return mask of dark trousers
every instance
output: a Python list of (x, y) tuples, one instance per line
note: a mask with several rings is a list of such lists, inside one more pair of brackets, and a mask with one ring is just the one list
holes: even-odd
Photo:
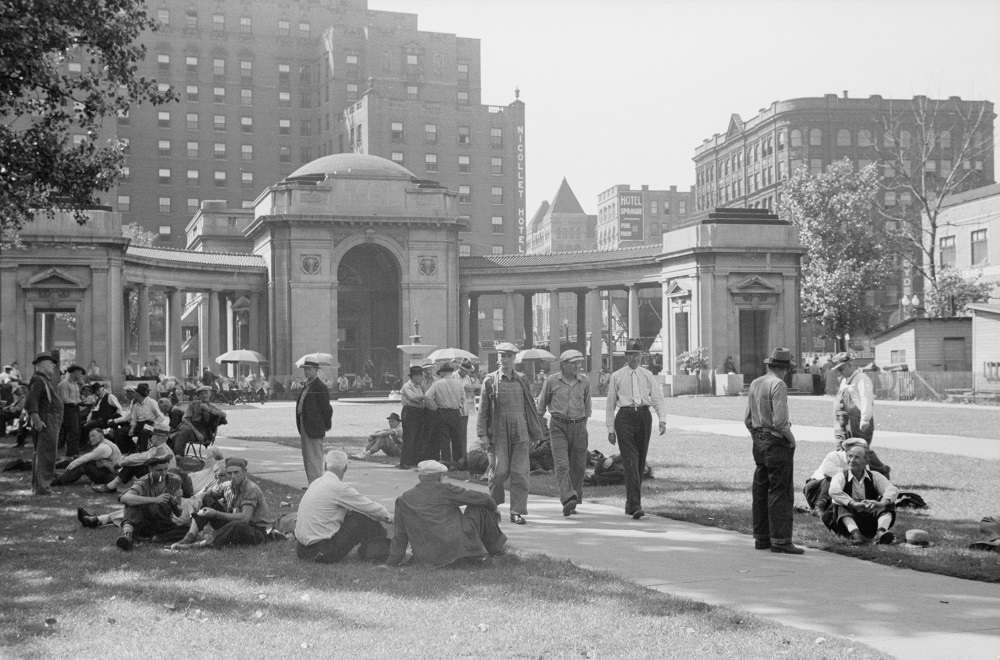
[(418, 461), (418, 451), (423, 429), (425, 414), (425, 409), (410, 406), (402, 406), (401, 418), (403, 427), (403, 443), (400, 460), (401, 465), (415, 466)]
[(74, 483), (82, 476), (86, 476), (93, 484), (107, 484), (115, 478), (115, 473), (112, 468), (105, 466), (99, 466), (97, 463), (89, 462), (65, 471), (53, 480), (53, 485), (65, 485)]
[(55, 476), (55, 464), (57, 455), (58, 437), (58, 429), (59, 417), (49, 414), (44, 421), (48, 424), (44, 430), (32, 432), (34, 451), (32, 467), (32, 487), (33, 493), (44, 492), (50, 488), (51, 483)]
[(803, 493), (810, 508), (819, 508), (822, 512), (831, 506), (831, 500), (829, 494), (829, 489), (831, 478), (827, 477), (821, 479), (808, 479), (803, 489)]
[(122, 523), (122, 530), (126, 531), (130, 526), (135, 535), (143, 537), (161, 536), (165, 540), (178, 540), (184, 535), (186, 527), (175, 525), (170, 516), (176, 511), (170, 503), (158, 503), (156, 504), (128, 505), (124, 506), (124, 519)]
[(375, 539), (384, 539), (388, 535), (381, 523), (355, 511), (349, 511), (346, 515), (340, 529), (335, 535), (328, 539), (321, 540), (308, 545), (297, 543), (296, 554), (301, 559), (321, 563), (337, 563), (344, 559), (356, 546)]
[(423, 420), (417, 444), (416, 463), (426, 460), (441, 460), (443, 446), (447, 445), (450, 455), (450, 446), (444, 438), (444, 426), (438, 413), (426, 408), (423, 412)]
[(63, 404), (63, 417), (60, 431), (59, 448), (65, 447), (67, 456), (77, 456), (79, 452), (80, 431), (79, 404)]
[(756, 465), (752, 486), (752, 498), (753, 536), (759, 540), (769, 540), (775, 544), (791, 543), (792, 534), (792, 521), (794, 500), (793, 487), (793, 461), (794, 449), (790, 448), (788, 438), (775, 436), (770, 431), (763, 429), (753, 429), (753, 457)]
[[(222, 520), (215, 518), (204, 518), (196, 514), (192, 517), (199, 530), (203, 529), (209, 523), (215, 532), (210, 547), (218, 549), (226, 546), (255, 545), (263, 544), (268, 539), (265, 530), (261, 527), (244, 522)], [(219, 511), (225, 511), (224, 503), (220, 499), (206, 495), (202, 506)]]
[(632, 408), (627, 407), (619, 409), (615, 417), (614, 426), (624, 469), (624, 480), (626, 495), (625, 512), (630, 515), (641, 507), (641, 480), (646, 467), (646, 461), (652, 428), (652, 417), (648, 407)]
[(460, 414), (458, 409), (438, 409), (439, 444), (441, 460), (446, 462), (457, 461), (464, 457), (466, 440)]

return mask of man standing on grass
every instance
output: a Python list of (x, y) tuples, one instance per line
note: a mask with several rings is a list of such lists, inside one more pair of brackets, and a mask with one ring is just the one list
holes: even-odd
[(323, 456), (323, 442), (326, 432), (332, 427), (332, 409), (327, 386), (318, 378), (319, 366), (318, 362), (306, 360), (302, 365), (306, 382), (299, 394), (296, 405), (296, 424), (300, 436), (301, 450), (308, 483), (312, 483), (322, 474)]
[[(870, 447), (875, 429), (874, 412), (874, 386), (871, 379), (848, 353), (843, 352), (833, 356), (831, 369), (842, 377), (835, 400), (835, 414), (836, 420), (835, 437), (839, 445), (848, 438), (863, 438)], [(869, 451), (869, 464), (871, 468), (889, 477), (890, 470), (874, 452)]]
[(582, 487), (586, 469), (588, 445), (587, 421), (592, 413), (590, 380), (579, 372), (584, 360), (582, 352), (570, 349), (560, 354), (560, 372), (549, 376), (543, 383), (537, 402), (538, 413), (543, 416), (547, 409), (550, 414), (549, 426), (552, 458), (564, 516), (569, 516), (576, 512), (577, 505), (582, 501)]
[(651, 372), (639, 365), (643, 350), (642, 342), (637, 339), (628, 339), (625, 354), (627, 364), (612, 374), (607, 392), (606, 409), (606, 423), (610, 445), (619, 444), (623, 464), (626, 495), (625, 513), (638, 520), (645, 515), (641, 505), (641, 481), (646, 468), (646, 462), (652, 430), (651, 406), (655, 407), (659, 423), (659, 436), (666, 433), (666, 408), (661, 389)]
[(388, 554), (387, 533), (382, 523), (392, 523), (392, 517), (385, 507), (360, 494), (354, 487), (342, 481), (348, 467), (348, 456), (343, 452), (334, 450), (326, 453), (324, 474), (309, 486), (299, 505), (295, 527), (296, 553), (300, 559), (321, 563), (338, 563), (359, 545), (358, 555), (366, 560), (384, 562)]
[(53, 495), (50, 485), (55, 475), (55, 466), (59, 437), (63, 414), (63, 405), (56, 386), (53, 382), (58, 372), (59, 353), (54, 351), (38, 353), (33, 362), (35, 371), (30, 380), (23, 411), (28, 415), (34, 446), (32, 469), (32, 491), (34, 495)]
[(73, 364), (67, 368), (66, 372), (58, 385), (59, 395), (63, 402), (63, 417), (60, 431), (59, 448), (65, 447), (66, 457), (76, 458), (80, 451), (80, 409), (81, 399), (80, 384), (84, 378), (86, 371), (79, 365)]
[(766, 374), (754, 380), (749, 387), (745, 424), (753, 438), (753, 456), (756, 466), (752, 484), (752, 511), (755, 548), (759, 550), (768, 549), (775, 553), (802, 554), (803, 550), (792, 543), (793, 491), (793, 461), (795, 441), (788, 415), (787, 390), (784, 377), (793, 365), (790, 351), (785, 348), (775, 348), (770, 357), (763, 361), (768, 370)]

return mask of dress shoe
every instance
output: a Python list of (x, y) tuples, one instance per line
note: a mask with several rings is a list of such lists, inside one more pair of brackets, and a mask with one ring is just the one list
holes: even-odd
[(562, 509), (563, 517), (569, 517), (574, 511), (577, 505), (577, 500), (575, 496), (563, 503)]
[(511, 523), (518, 525), (522, 525), (526, 524), (526, 520), (521, 514), (517, 513), (510, 513), (510, 519)]
[(97, 493), (117, 493), (117, 488), (114, 487), (107, 484), (95, 484), (91, 486), (91, 490)]
[(894, 534), (890, 531), (880, 529), (876, 535), (874, 541), (875, 544), (884, 545), (892, 544), (894, 540)]
[(42, 488), (42, 489), (35, 490), (33, 494), (37, 496), (51, 496), (57, 493), (50, 488)]
[(849, 543), (853, 546), (859, 546), (867, 544), (867, 540), (862, 534), (859, 529), (856, 529), (851, 532), (849, 539)]
[(124, 532), (116, 541), (116, 546), (123, 551), (130, 551), (134, 547), (133, 536), (132, 532)]
[(645, 513), (642, 508), (640, 508), (635, 510), (632, 514), (632, 518), (637, 520), (642, 518), (645, 514)]
[(77, 509), (77, 518), (83, 527), (91, 528), (95, 528), (99, 527), (99, 522), (97, 517), (92, 515), (85, 509), (81, 507)]
[(766, 539), (755, 539), (755, 549), (760, 550), (766, 550), (771, 548), (771, 544), (770, 540)]
[(791, 543), (784, 544), (771, 544), (770, 551), (774, 553), (781, 553), (795, 555), (799, 555), (804, 554), (804, 550)]

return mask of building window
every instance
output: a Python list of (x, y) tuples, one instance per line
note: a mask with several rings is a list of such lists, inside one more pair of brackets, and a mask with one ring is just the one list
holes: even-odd
[(158, 54), (157, 58), (158, 68), (162, 71), (169, 70), (170, 62), (170, 56), (167, 54)]
[(159, 237), (164, 239), (168, 239), (172, 233), (172, 227), (169, 225), (159, 225), (158, 230)]
[(240, 16), (240, 31), (241, 35), (248, 35), (252, 34), (252, 18), (248, 16)]
[(347, 96), (348, 100), (357, 100), (359, 87), (357, 83), (347, 83), (346, 88)]
[(311, 25), (306, 22), (300, 22), (298, 25), (298, 33), (300, 38), (305, 39), (310, 38), (311, 32)]
[(458, 145), (471, 145), (471, 135), (469, 126), (458, 126)]
[(244, 60), (240, 60), (240, 71), (241, 79), (246, 80), (252, 79), (253, 69), (253, 65), (252, 61)]
[(345, 56), (345, 60), (346, 64), (351, 65), (359, 65), (359, 58), (357, 54), (353, 53), (347, 53)]
[(216, 170), (214, 173), (214, 182), (217, 187), (224, 187), (226, 184), (227, 175), (225, 171)]
[(503, 186), (491, 186), (491, 204), (503, 204)]
[(290, 135), (291, 131), (291, 119), (279, 119), (279, 135)]
[(241, 116), (241, 128), (242, 132), (247, 133), (253, 133), (253, 118), (248, 116)]
[(161, 128), (170, 128), (170, 111), (159, 111), (157, 115), (158, 121), (158, 126)]
[(226, 127), (226, 119), (225, 115), (213, 115), (213, 126), (216, 131), (225, 131)]
[(224, 160), (226, 157), (226, 147), (225, 143), (214, 143), (213, 148), (214, 158), (217, 159)]
[(171, 197), (158, 197), (158, 209), (160, 213), (169, 214), (171, 211)]
[(213, 87), (213, 101), (216, 103), (225, 103), (225, 87)]
[(911, 192), (907, 191), (902, 191), (899, 195), (899, 202), (901, 206), (908, 206), (912, 204), (912, 196)]
[(987, 247), (988, 249), (987, 236), (987, 229), (979, 229), (971, 232), (971, 266), (983, 265), (988, 261)]
[(391, 122), (391, 128), (390, 137), (393, 142), (402, 142), (404, 139), (404, 135), (403, 122)]
[(504, 234), (504, 225), (502, 216), (492, 216), (491, 219), (492, 234)]
[(678, 211), (680, 215), (687, 215), (687, 200), (678, 200)]
[(955, 236), (947, 236), (939, 238), (939, 258), (941, 267), (954, 267), (956, 262), (955, 245)]
[(223, 14), (213, 14), (212, 22), (214, 23), (212, 28), (213, 32), (217, 34), (225, 32), (225, 18)]
[(391, 160), (398, 164), (403, 164), (404, 158), (403, 152), (395, 151), (391, 153)]
[(457, 63), (457, 78), (459, 81), (463, 81), (467, 82), (469, 79), (469, 65), (466, 63)]
[(165, 9), (159, 9), (157, 12), (157, 19), (161, 26), (169, 26), (170, 22), (170, 14), (169, 10)]
[(278, 103), (280, 107), (290, 107), (291, 103), (290, 92), (286, 91), (279, 91), (278, 98)]
[(290, 87), (290, 64), (278, 64), (278, 79), (280, 87)]
[(197, 198), (187, 198), (186, 202), (187, 206), (187, 213), (192, 214), (198, 211), (200, 206), (200, 200)]
[(438, 137), (438, 125), (429, 123), (424, 125), (425, 133), (425, 142), (429, 144), (436, 144)]
[(406, 56), (407, 65), (414, 66), (419, 65), (419, 58), (418, 54), (414, 53), (408, 53)]
[(244, 88), (240, 90), (241, 106), (253, 106), (253, 90), (248, 88)]
[(939, 136), (939, 144), (942, 149), (951, 149), (952, 145), (951, 135), (949, 130), (942, 130)]
[(416, 85), (407, 85), (406, 88), (408, 98), (413, 99), (417, 99), (419, 96), (419, 87)]
[(839, 129), (837, 133), (837, 146), (851, 146), (852, 141), (851, 138), (851, 131), (847, 129)]
[(197, 85), (186, 85), (186, 97), (187, 101), (192, 102), (199, 102), (199, 89)]
[(873, 143), (872, 138), (872, 133), (867, 129), (861, 129), (858, 133), (858, 146), (867, 147), (872, 146)]
[[(494, 245), (492, 248), (491, 253), (494, 255), (502, 255), (503, 253), (503, 246)], [(501, 311), (502, 313), (502, 310), (498, 310)]]
[(491, 175), (503, 175), (503, 158), (495, 156), (491, 158)]
[(120, 179), (123, 181), (131, 181), (131, 171), (129, 166), (122, 166), (120, 173)]
[(458, 104), (463, 105), (467, 105), (469, 102), (469, 96), (468, 92), (464, 91), (457, 91), (457, 100)]
[(381, 59), (381, 67), (383, 72), (391, 72), (392, 68), (392, 57), (390, 51), (383, 51)]
[(286, 163), (291, 162), (291, 152), (290, 147), (286, 146), (279, 146), (279, 162)]
[(307, 119), (303, 119), (300, 123), (300, 136), (309, 136), (312, 134), (311, 125), (311, 120)]
[(225, 60), (220, 58), (214, 58), (213, 61), (213, 75), (219, 77), (225, 76)]
[(427, 171), (432, 172), (438, 172), (438, 165), (437, 154), (425, 154), (425, 166)]
[(186, 176), (187, 184), (190, 185), (195, 186), (199, 185), (199, 178), (200, 174), (198, 169), (188, 169), (186, 172)]
[(127, 212), (131, 210), (130, 201), (130, 195), (117, 195), (117, 207), (120, 212)]
[(497, 148), (501, 148), (503, 145), (503, 129), (498, 127), (494, 127), (490, 129), (490, 139), (491, 147)]
[(187, 157), (193, 159), (197, 159), (199, 156), (199, 143), (195, 141), (188, 141), (186, 144), (186, 149)]
[(199, 130), (199, 115), (196, 113), (186, 113), (186, 126), (187, 130)]
[(459, 244), (459, 257), (466, 257), (471, 256), (471, 249), (469, 245), (465, 244)]
[(290, 37), (290, 22), (286, 20), (279, 20), (277, 23), (277, 32), (279, 37)]
[(786, 132), (783, 130), (778, 133), (778, 149), (780, 150), (785, 149), (787, 136)]
[(810, 161), (810, 174), (816, 175), (822, 173), (823, 169), (823, 162), (821, 158), (811, 158)]
[(884, 194), (884, 205), (887, 207), (891, 207), (896, 206), (897, 202), (897, 197), (895, 191), (886, 191)]
[(192, 56), (187, 56), (185, 59), (186, 69), (188, 73), (197, 73), (198, 65), (198, 57)]
[(906, 364), (906, 349), (902, 349), (898, 350), (890, 350), (890, 364), (899, 365)]
[(815, 128), (810, 130), (809, 137), (809, 142), (810, 146), (822, 146), (822, 132), (819, 128)]
[(911, 148), (912, 144), (912, 136), (909, 130), (904, 129), (900, 131), (900, 147), (903, 149), (907, 149)]
[(653, 215), (658, 215), (658, 201), (656, 200), (651, 200), (650, 203), (650, 214)]
[(247, 187), (252, 187), (254, 183), (254, 176), (252, 172), (241, 172), (241, 182), (242, 186)]
[(171, 144), (170, 140), (158, 140), (158, 154), (161, 156), (169, 156), (171, 153)]
[(470, 204), (472, 200), (471, 199), (471, 186), (467, 185), (460, 185), (458, 188), (458, 202), (462, 204)]
[(663, 215), (669, 215), (670, 213), (670, 201), (668, 200), (664, 200), (663, 202), (662, 209)]
[(793, 129), (790, 134), (790, 145), (792, 148), (801, 147), (802, 145), (802, 132), (798, 129)]

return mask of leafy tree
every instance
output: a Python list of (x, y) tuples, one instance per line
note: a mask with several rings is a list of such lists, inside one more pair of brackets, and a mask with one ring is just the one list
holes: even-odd
[(959, 99), (933, 100), (919, 95), (911, 101), (890, 106), (878, 118), (882, 135), (873, 140), (874, 150), (886, 174), (882, 184), (883, 194), (876, 199), (877, 207), (885, 221), (884, 226), (890, 249), (899, 256), (906, 270), (921, 275), (931, 291), (936, 289), (941, 264), (937, 252), (941, 216), (947, 196), (990, 183), (982, 168), (993, 158), (993, 107), (986, 102), (962, 103)]
[[(155, 81), (136, 76), (137, 66), (147, 49), (136, 41), (144, 30), (156, 30), (156, 21), (148, 16), (143, 0), (6, 0), (0, 3), (0, 115), (5, 119), (0, 125), (0, 229), (12, 235), (40, 209), (51, 214), (53, 209), (71, 210), (79, 223), (87, 221), (83, 210), (99, 204), (99, 193), (108, 191), (118, 180), (123, 160), (123, 146), (116, 140), (101, 140), (103, 119), (126, 113), (132, 105), (143, 102), (162, 104), (177, 98), (171, 90), (159, 92)], [(80, 72), (70, 72), (68, 62), (79, 63)], [(77, 143), (72, 142), (72, 134), (85, 136)]]
[(968, 305), (973, 303), (988, 302), (992, 287), (990, 283), (981, 281), (980, 276), (968, 277), (953, 268), (945, 266), (940, 268), (936, 272), (936, 279), (925, 293), (925, 309), (929, 316), (939, 318), (948, 318), (966, 315), (966, 309)]
[(146, 229), (139, 223), (134, 222), (122, 227), (122, 235), (130, 240), (130, 244), (141, 246), (152, 246), (156, 239), (157, 235)]
[(856, 171), (847, 159), (830, 164), (825, 172), (814, 175), (803, 169), (797, 170), (785, 183), (779, 213), (798, 227), (800, 239), (808, 253), (802, 268), (802, 309), (805, 319), (818, 324), (822, 336), (833, 339), (851, 334), (872, 332), (879, 322), (879, 310), (866, 304), (864, 293), (882, 286), (893, 262), (882, 233), (874, 231), (872, 200), (879, 187), (877, 169), (873, 164)]

